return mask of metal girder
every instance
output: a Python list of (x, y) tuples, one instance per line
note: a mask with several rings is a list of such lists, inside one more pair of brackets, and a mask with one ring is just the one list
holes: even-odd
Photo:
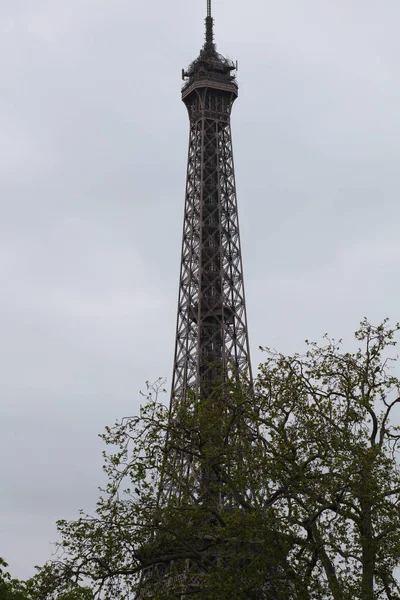
[(230, 121), (230, 113), (236, 94), (227, 90), (204, 87), (193, 90), (184, 100), (189, 112), (190, 126), (186, 192), (174, 365), (171, 404), (179, 403), (190, 390), (200, 396), (222, 374), (251, 373), (237, 204)]

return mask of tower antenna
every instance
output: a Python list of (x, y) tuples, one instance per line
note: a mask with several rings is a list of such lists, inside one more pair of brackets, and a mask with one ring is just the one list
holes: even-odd
[(207, 14), (205, 22), (206, 22), (206, 33), (205, 37), (206, 41), (206, 46), (210, 48), (213, 47), (214, 34), (213, 31), (213, 20), (211, 10), (211, 4), (212, 0), (207, 0)]

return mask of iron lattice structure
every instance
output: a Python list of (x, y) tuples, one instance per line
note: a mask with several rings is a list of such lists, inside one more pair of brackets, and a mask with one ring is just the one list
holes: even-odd
[(206, 394), (221, 373), (251, 374), (241, 251), (230, 120), (232, 107), (238, 92), (234, 63), (217, 53), (213, 38), (213, 20), (211, 16), (211, 0), (207, 0), (206, 39), (199, 56), (183, 74), (182, 99), (188, 110), (190, 125), (187, 176), (175, 352), (171, 404), (178, 403), (191, 389), (198, 395)]
[[(235, 64), (217, 53), (213, 37), (213, 20), (211, 14), (211, 0), (207, 0), (206, 39), (197, 59), (183, 73), (182, 99), (188, 110), (190, 128), (184, 217), (175, 350), (170, 411), (171, 419), (179, 412), (180, 403), (184, 403), (190, 393), (197, 399), (210, 398), (216, 384), (227, 376), (246, 377), (251, 381), (251, 371), (235, 179), (230, 118), (233, 104), (238, 95)], [(168, 451), (160, 485), (160, 503), (168, 505), (169, 500), (179, 501), (181, 496), (180, 481), (187, 485), (190, 479), (191, 496), (199, 502), (209, 496), (210, 474), (195, 463), (188, 452)], [(197, 591), (201, 588), (203, 573), (188, 560), (184, 566), (172, 562), (152, 566), (143, 573), (137, 599), (142, 600), (152, 599), (157, 593), (174, 590), (177, 598), (185, 597), (191, 591)], [(218, 560), (215, 556), (209, 555), (208, 560)], [(215, 501), (220, 504), (221, 498), (219, 494)]]

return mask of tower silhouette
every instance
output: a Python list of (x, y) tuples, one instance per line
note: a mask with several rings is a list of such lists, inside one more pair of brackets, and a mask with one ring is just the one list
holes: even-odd
[(206, 394), (221, 374), (251, 372), (236, 192), (230, 118), (233, 104), (238, 95), (235, 64), (218, 53), (214, 42), (213, 21), (211, 14), (211, 0), (207, 0), (207, 9), (205, 42), (198, 57), (182, 75), (185, 82), (182, 89), (182, 99), (188, 110), (190, 126), (186, 189), (175, 352), (172, 386), (172, 404), (180, 402), (190, 390), (201, 395)]
[[(176, 424), (175, 418), (189, 397), (200, 403), (206, 400), (218, 402), (216, 391), (222, 380), (247, 378), (251, 382), (251, 371), (234, 167), (230, 119), (233, 104), (239, 94), (236, 77), (237, 65), (217, 52), (214, 37), (211, 0), (207, 0), (205, 41), (199, 55), (183, 73), (182, 99), (187, 108), (190, 126), (177, 320), (170, 412), (171, 430)], [(184, 495), (183, 488), (191, 487), (190, 496), (198, 502), (221, 503), (221, 494), (213, 488), (213, 476), (210, 470), (196, 464), (190, 452), (169, 448), (167, 439), (166, 458), (160, 485), (160, 503), (167, 505), (170, 499), (174, 505)], [(193, 589), (197, 593), (201, 586), (201, 571), (187, 560), (184, 566), (161, 561), (158, 565), (147, 570), (142, 576), (138, 599), (147, 600), (163, 589), (175, 590), (177, 598), (186, 597)], [(210, 422), (201, 433), (213, 443), (214, 425)], [(209, 560), (218, 560), (212, 555)]]

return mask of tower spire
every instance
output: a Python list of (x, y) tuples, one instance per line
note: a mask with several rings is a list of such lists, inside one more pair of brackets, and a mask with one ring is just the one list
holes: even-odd
[(207, 14), (205, 22), (206, 22), (206, 35), (205, 33), (206, 45), (208, 47), (213, 47), (214, 45), (213, 41), (214, 37), (213, 26), (213, 21), (211, 9), (211, 0), (207, 0)]

